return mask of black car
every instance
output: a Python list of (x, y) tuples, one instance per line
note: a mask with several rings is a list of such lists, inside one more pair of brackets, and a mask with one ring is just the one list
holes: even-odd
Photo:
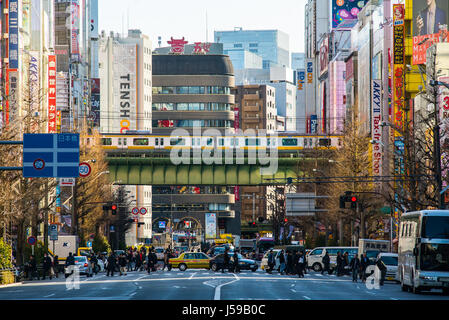
[[(244, 258), (241, 254), (238, 254), (239, 260), (238, 259), (239, 269), (242, 270), (250, 270), (254, 272), (258, 269), (258, 265), (257, 265), (256, 261), (249, 259)], [(224, 254), (219, 254), (210, 260), (210, 269), (213, 271), (218, 271), (223, 268), (224, 262)], [(234, 261), (232, 255), (230, 255), (230, 269), (234, 270)]]

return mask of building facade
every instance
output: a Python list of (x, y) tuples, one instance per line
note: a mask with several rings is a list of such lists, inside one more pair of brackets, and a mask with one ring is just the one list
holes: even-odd
[[(224, 55), (192, 54), (153, 54), (153, 96), (152, 115), (153, 133), (170, 136), (176, 129), (183, 129), (190, 134), (202, 134), (213, 128), (219, 135), (234, 132), (234, 106), (235, 100), (230, 89), (234, 87), (234, 71), (229, 57)], [(205, 240), (205, 219), (207, 213), (217, 213), (217, 234), (230, 233), (238, 235), (240, 231), (240, 220), (237, 212), (233, 210), (235, 201), (234, 188), (214, 187), (173, 186), (153, 188), (153, 227), (158, 237), (164, 237), (171, 228), (174, 242), (181, 242), (192, 236), (192, 241), (200, 242)], [(175, 145), (177, 139), (170, 139)]]
[[(100, 132), (105, 133), (125, 133), (131, 131), (138, 131), (151, 132), (152, 80), (152, 53), (151, 42), (147, 36), (142, 34), (139, 30), (129, 30), (127, 38), (111, 33), (108, 37), (104, 31), (100, 34), (99, 45), (100, 51), (99, 55), (100, 99)], [(147, 208), (147, 214), (137, 216), (138, 223), (144, 223), (143, 227), (139, 228), (136, 222), (132, 227), (125, 236), (127, 246), (148, 241), (152, 236), (151, 210), (152, 206), (151, 186), (125, 186), (127, 193), (133, 202), (132, 207)], [(127, 208), (128, 212), (133, 208)]]

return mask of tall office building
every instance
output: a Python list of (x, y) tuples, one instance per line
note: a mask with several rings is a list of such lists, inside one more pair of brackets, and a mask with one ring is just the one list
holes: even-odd
[[(267, 134), (272, 134), (277, 131), (277, 113), (275, 88), (269, 85), (238, 85), (232, 91), (235, 97), (235, 110), (238, 110), (239, 116), (239, 127), (243, 132), (249, 129), (260, 130), (266, 130)], [(270, 206), (267, 199), (274, 197), (269, 195), (273, 193), (273, 188), (269, 187), (240, 187), (241, 215), (242, 226), (250, 222), (256, 222), (260, 218), (269, 219), (273, 213), (273, 206)]]
[[(153, 133), (170, 136), (175, 129), (184, 129), (191, 134), (197, 130), (202, 133), (209, 129), (216, 129), (222, 134), (234, 132), (234, 114), (233, 107), (235, 99), (230, 90), (235, 86), (232, 64), (228, 56), (222, 55), (196, 54), (153, 54)], [(153, 187), (153, 230), (160, 235), (167, 234), (167, 229), (172, 221), (173, 234), (179, 242), (185, 241), (188, 232), (197, 242), (204, 241), (206, 213), (217, 213), (217, 234), (224, 233), (230, 233), (238, 235), (240, 229), (239, 218), (233, 209), (234, 201), (234, 188), (213, 186), (205, 187), (177, 186), (175, 187)], [(176, 145), (183, 142), (178, 138), (165, 138), (164, 144)]]
[(236, 66), (245, 65), (245, 68), (251, 68), (250, 64), (246, 65), (244, 60), (242, 64), (242, 60), (245, 56), (245, 53), (235, 57), (233, 52), (240, 52), (247, 51), (262, 57), (262, 65), (263, 69), (268, 69), (271, 67), (290, 67), (289, 38), (288, 34), (278, 30), (244, 30), (241, 28), (235, 28), (234, 31), (214, 31), (214, 42), (223, 43), (224, 54), (229, 54), (234, 65)]
[[(151, 42), (147, 36), (142, 34), (140, 30), (129, 30), (127, 38), (111, 33), (108, 37), (103, 30), (99, 40), (100, 44), (99, 60), (100, 64), (99, 71), (101, 92), (100, 97), (100, 129), (102, 133), (124, 133), (128, 131), (151, 131), (152, 79), (152, 53)], [(144, 216), (139, 215), (138, 221), (145, 224), (139, 229), (135, 223), (126, 235), (126, 245), (134, 245), (152, 237), (151, 220), (151, 209), (152, 205), (151, 186), (127, 186), (126, 190), (133, 201), (132, 207), (146, 208), (148, 213)]]

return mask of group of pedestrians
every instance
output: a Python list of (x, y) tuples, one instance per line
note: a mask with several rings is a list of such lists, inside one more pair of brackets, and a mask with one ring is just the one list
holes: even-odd
[(224, 255), (223, 259), (224, 259), (222, 268), (222, 273), (224, 273), (226, 268), (229, 272), (239, 273), (240, 272), (239, 261), (239, 255), (238, 257), (239, 252), (238, 249), (235, 249), (233, 254), (232, 256), (233, 262), (231, 265), (231, 256), (229, 253), (229, 248), (225, 248)]
[[(53, 260), (49, 257), (47, 253), (44, 253), (42, 264), (42, 281), (48, 276), (50, 280), (54, 277), (58, 278), (59, 270), (59, 257), (57, 256), (54, 257)], [(40, 281), (40, 276), (38, 270), (36, 259), (34, 255), (30, 255), (28, 262), (24, 264), (25, 279), (31, 280), (35, 278)]]
[[(118, 255), (112, 253), (107, 259), (107, 263), (106, 268), (107, 272), (106, 276), (113, 276), (117, 268), (121, 276), (123, 275), (127, 276), (127, 272), (134, 271), (144, 271), (146, 270), (149, 274), (156, 271), (156, 267), (158, 260), (157, 256), (155, 252), (152, 248), (149, 249), (147, 254), (145, 247), (138, 251), (135, 248), (134, 250), (130, 248), (127, 253), (122, 253)], [(165, 261), (168, 267), (168, 260), (164, 259), (164, 269), (165, 267)], [(167, 250), (166, 248), (167, 255), (171, 251), (169, 247)]]
[[(304, 278), (304, 276), (307, 272), (307, 259), (306, 254), (302, 251), (295, 251), (293, 252), (289, 250), (286, 251), (282, 250), (279, 254), (279, 270), (282, 275), (297, 275), (301, 278)], [(276, 265), (276, 256), (272, 249), (270, 250), (267, 257), (268, 261), (268, 267), (267, 271), (270, 275), (274, 269)]]

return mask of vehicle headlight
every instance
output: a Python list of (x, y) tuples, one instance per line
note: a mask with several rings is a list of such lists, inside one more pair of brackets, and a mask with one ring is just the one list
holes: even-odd
[(428, 281), (436, 281), (438, 280), (437, 277), (427, 276), (420, 276), (420, 279)]

